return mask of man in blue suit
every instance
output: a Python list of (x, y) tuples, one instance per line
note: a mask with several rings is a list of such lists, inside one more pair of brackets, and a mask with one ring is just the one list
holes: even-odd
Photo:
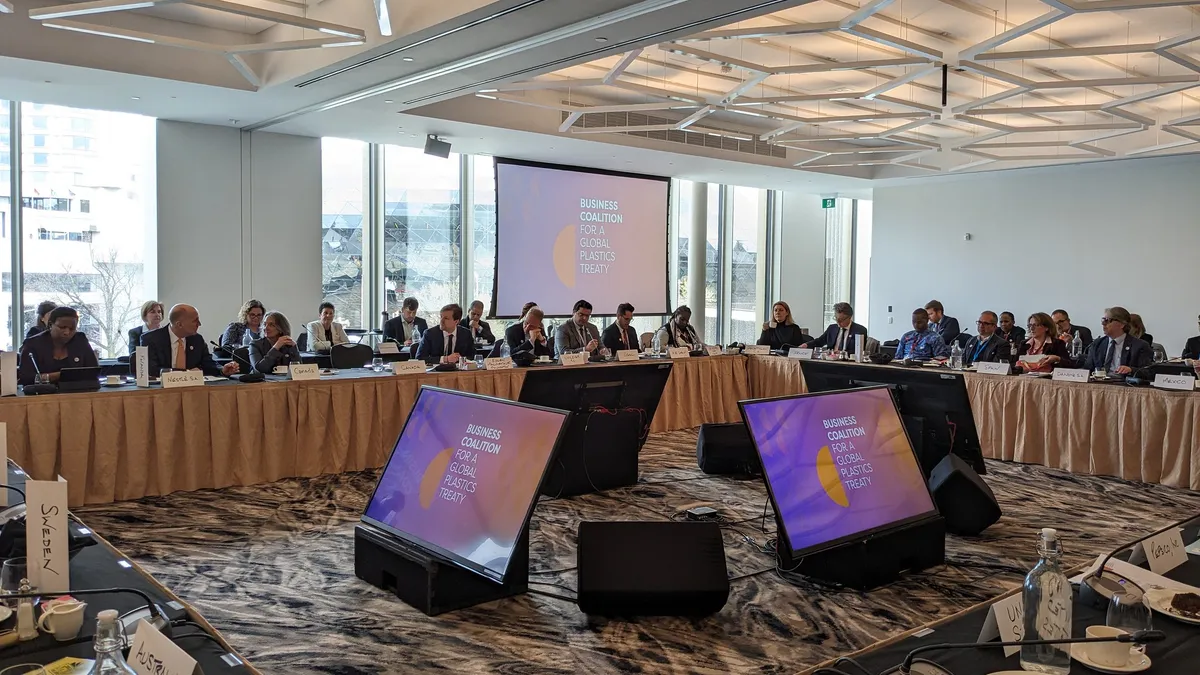
[(943, 342), (949, 346), (960, 334), (960, 326), (956, 318), (945, 315), (942, 303), (937, 300), (931, 300), (924, 306), (929, 318), (929, 327), (942, 337)]
[(415, 356), (429, 364), (449, 363), (457, 364), (460, 359), (473, 359), (475, 355), (475, 345), (470, 329), (460, 325), (455, 317), (456, 311), (461, 317), (461, 308), (456, 304), (450, 304), (441, 308), (439, 325), (437, 329), (427, 330), (423, 336)]
[(864, 346), (868, 332), (865, 327), (853, 322), (854, 310), (849, 303), (842, 302), (834, 305), (835, 323), (828, 326), (824, 334), (806, 343), (809, 348), (821, 347), (838, 352), (844, 351), (852, 354), (856, 352), (856, 335), (863, 335)]
[(1148, 367), (1153, 362), (1153, 350), (1151, 345), (1140, 339), (1128, 334), (1131, 319), (1129, 313), (1125, 308), (1117, 306), (1107, 309), (1101, 323), (1105, 336), (1094, 341), (1088, 351), (1084, 366), (1089, 370), (1103, 370), (1109, 373), (1119, 375), (1131, 375), (1135, 369)]

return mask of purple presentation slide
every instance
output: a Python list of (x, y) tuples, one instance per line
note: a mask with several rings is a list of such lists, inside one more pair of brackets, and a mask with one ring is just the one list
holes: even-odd
[(567, 412), (536, 409), (509, 402), (423, 387), (363, 517), (489, 570), (496, 579), (503, 577), (565, 419)]
[(548, 316), (569, 316), (577, 299), (591, 301), (597, 314), (614, 314), (619, 303), (630, 302), (639, 314), (667, 314), (667, 264), (668, 181), (636, 178), (497, 162), (497, 313), (506, 316), (517, 316), (526, 301), (536, 301)]
[(925, 481), (888, 389), (866, 389), (743, 404), (744, 417), (761, 456), (764, 469), (791, 550), (798, 553), (846, 537), (935, 511)]

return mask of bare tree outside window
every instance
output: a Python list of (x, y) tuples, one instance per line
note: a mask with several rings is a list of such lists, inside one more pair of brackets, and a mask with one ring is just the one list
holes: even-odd
[(45, 292), (53, 302), (75, 308), (80, 313), (80, 330), (85, 331), (94, 348), (99, 350), (102, 358), (112, 358), (128, 354), (127, 329), (139, 320), (143, 265), (121, 261), (117, 250), (98, 251), (94, 247), (91, 251), (91, 270), (73, 269), (71, 265), (63, 265), (63, 274), (40, 274), (36, 280), (26, 277), (27, 283), (32, 280), (37, 287), (28, 290)]

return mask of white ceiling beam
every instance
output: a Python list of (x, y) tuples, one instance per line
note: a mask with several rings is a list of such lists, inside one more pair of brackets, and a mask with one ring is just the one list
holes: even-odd
[(9, 0), (0, 0), (0, 14), (11, 14), (15, 11), (14, 7)]
[(675, 124), (661, 124), (659, 125), (642, 125), (628, 126), (606, 127), (591, 127), (585, 128), (573, 127), (569, 129), (570, 133), (577, 134), (623, 133), (630, 132), (665, 131), (675, 129)]
[(1136, 122), (1147, 127), (1152, 126), (1158, 122), (1154, 119), (1140, 115), (1121, 108), (1112, 108), (1105, 111), (1106, 113)]
[(237, 54), (227, 54), (226, 57), (231, 64), (238, 72), (245, 79), (256, 89), (261, 86), (261, 80), (252, 67), (245, 61), (243, 57)]
[(839, 24), (839, 29), (845, 30), (861, 23), (868, 18), (892, 4), (896, 0), (871, 0), (862, 5), (859, 9), (846, 17)]
[(90, 2), (85, 2), (33, 9), (29, 10), (29, 19), (40, 21), (138, 9), (177, 3), (181, 0), (97, 0)]
[(1060, 9), (1051, 9), (1050, 11), (1026, 22), (1013, 27), (990, 38), (971, 46), (964, 50), (960, 51), (960, 59), (972, 59), (981, 53), (992, 50), (1001, 45), (1038, 30), (1054, 22), (1068, 14)]
[(42, 26), (104, 37), (114, 38), (143, 43), (169, 46), (203, 52), (223, 54), (227, 46), (142, 32), (128, 29), (99, 25), (68, 19), (57, 19), (41, 23)]
[(1020, 114), (1049, 114), (1079, 112), (1099, 112), (1103, 104), (1077, 104), (1079, 105), (1045, 106), (1025, 106), (990, 108), (976, 108), (971, 110), (971, 115), (997, 115)]
[(697, 106), (689, 104), (683, 104), (676, 102), (655, 102), (651, 103), (639, 103), (583, 106), (575, 105), (562, 105), (564, 111), (587, 113), (608, 113), (677, 110), (694, 110)]
[(364, 41), (358, 40), (352, 40), (342, 37), (326, 37), (274, 42), (252, 43), (227, 47), (223, 50), (228, 54), (245, 54), (290, 51), (315, 48), (362, 45)]
[(791, 122), (758, 136), (763, 140), (769, 140), (777, 137), (781, 135), (795, 130), (805, 125), (803, 122)]
[(973, 60), (982, 61), (1003, 61), (1066, 58), (1107, 55), (1118, 55), (1151, 52), (1158, 48), (1168, 48), (1153, 44), (1140, 44), (1079, 47), (1033, 50), (1002, 52), (988, 52), (975, 56)]
[(1200, 113), (1178, 118), (1167, 122), (1166, 124), (1171, 126), (1182, 125), (1192, 125), (1200, 122)]
[(994, 160), (990, 158), (982, 158), (947, 168), (946, 171), (950, 172), (961, 171), (994, 162)]
[(602, 78), (589, 78), (583, 79), (535, 80), (500, 85), (495, 88), (480, 90), (484, 92), (503, 92), (549, 90), (562, 90), (598, 86), (605, 84)]
[[(896, 161), (892, 164), (899, 166), (933, 172), (940, 173), (943, 171), (941, 168), (929, 165), (917, 164), (912, 163), (909, 161)], [(927, 153), (920, 153), (923, 155)]]
[(1188, 139), (1184, 138), (1179, 140), (1171, 141), (1133, 150), (1126, 151), (1122, 154), (1128, 157), (1141, 155), (1193, 144), (1195, 140)]
[(944, 56), (941, 51), (860, 25), (847, 28), (844, 32), (902, 51), (933, 60), (940, 61)]
[[(797, 167), (804, 166), (810, 163), (830, 156), (829, 153), (819, 152), (813, 156), (796, 163), (793, 166)], [(797, 148), (802, 150), (804, 148)], [(809, 152), (815, 152), (814, 150)]]
[(562, 112), (571, 112), (570, 107), (559, 103), (554, 103), (512, 95), (501, 92), (485, 93), (479, 92), (475, 94), (478, 97), (529, 106), (537, 108)]
[(702, 97), (669, 90), (661, 89), (623, 80), (612, 83), (612, 86), (622, 89), (654, 96), (666, 99), (676, 100), (701, 105), (705, 105), (709, 102)]
[(1070, 6), (1077, 12), (1084, 13), (1088, 12), (1133, 10), (1154, 8), (1188, 6), (1200, 5), (1200, 0), (1089, 0), (1091, 1), (1070, 2)]
[(714, 106), (707, 106), (698, 110), (675, 125), (675, 130), (684, 130), (715, 111)]
[(866, 92), (862, 98), (868, 100), (873, 99), (886, 92), (931, 74), (938, 70), (938, 66), (930, 66), (925, 68), (918, 68), (882, 84)]
[(365, 32), (357, 28), (315, 20), (290, 14), (238, 4), (224, 0), (186, 0), (185, 4), (191, 6), (202, 7), (236, 15), (261, 19), (281, 24), (314, 30), (328, 34), (363, 40), (366, 38)]
[(1104, 130), (1115, 130), (1138, 129), (1144, 128), (1143, 125), (1132, 122), (1113, 122), (1105, 123), (1029, 126), (1009, 126), (1010, 133), (1066, 132)]
[(900, 113), (873, 113), (864, 111), (863, 113), (850, 115), (838, 116), (821, 116), (804, 119), (806, 123), (815, 125), (820, 124), (852, 122), (908, 119), (910, 120), (914, 118), (927, 119), (928, 113), (912, 113), (908, 112)]
[(611, 84), (618, 79), (631, 64), (635, 62), (644, 50), (640, 48), (625, 53), (618, 61), (605, 75), (602, 79), (603, 84)]
[(844, 62), (836, 62), (772, 68), (771, 72), (775, 74), (803, 74), (842, 71), (864, 70), (876, 68), (897, 67), (916, 65), (925, 65), (930, 63), (930, 59), (922, 57), (905, 57), (907, 58), (885, 59)]
[(1184, 82), (1195, 83), (1200, 82), (1200, 75), (1192, 74), (1188, 75), (1156, 76), (1100, 78), (1077, 80), (1047, 81), (1033, 82), (1032, 87), (1037, 90), (1044, 89), (1061, 89), (1116, 86), (1186, 83)]
[(821, 22), (817, 23), (799, 23), (768, 27), (759, 27), (726, 29), (707, 31), (674, 40), (675, 43), (727, 39), (784, 37), (789, 36), (829, 32), (838, 30), (840, 22)]
[(769, 68), (762, 65), (726, 56), (676, 43), (663, 43), (658, 46), (665, 51), (689, 56), (704, 61), (734, 67), (753, 72), (772, 72)]
[(388, 0), (373, 0), (377, 20), (377, 24), (381, 35), (387, 37), (392, 35), (392, 30), (388, 5)]
[(564, 120), (563, 123), (559, 126), (558, 131), (561, 133), (566, 133), (570, 128), (583, 114), (580, 110), (575, 112), (571, 112)]
[(1200, 62), (1186, 55), (1179, 54), (1171, 50), (1162, 50), (1155, 53), (1190, 70), (1200, 73)]
[(1032, 91), (1032, 87), (1023, 86), (1019, 86), (1011, 89), (1005, 90), (989, 96), (957, 106), (952, 108), (952, 112), (956, 114), (962, 113), (1025, 93)]
[(1057, 140), (1059, 141), (1020, 141), (993, 143), (991, 142), (973, 142), (964, 144), (961, 147), (976, 149), (1005, 148), (1028, 148), (1051, 147), (1065, 147), (1070, 144), (1066, 141)]
[(911, 109), (932, 113), (941, 113), (942, 107), (921, 103), (916, 101), (912, 101), (885, 96), (876, 96), (873, 100), (884, 102), (891, 104), (910, 108)]
[(965, 70), (1021, 87), (1028, 87), (1033, 88), (1037, 82), (1017, 75), (972, 61), (965, 60), (960, 62), (959, 66)]
[(1116, 156), (1116, 152), (1086, 143), (1078, 142), (1068, 144), (1071, 145), (1070, 146), (1088, 151), (1098, 155), (1109, 157)]
[(1132, 95), (1102, 104), (1102, 108), (1106, 110), (1115, 107), (1129, 105), (1190, 89), (1200, 85), (1200, 81), (1196, 82), (1185, 82), (1166, 86), (1156, 89)]
[(749, 97), (740, 97), (731, 104), (735, 106), (746, 106), (793, 102), (825, 101), (854, 100), (863, 98), (863, 93), (853, 93), (798, 94), (788, 94), (776, 96), (769, 96), (753, 98)]
[(719, 102), (725, 104), (729, 103), (760, 84), (769, 77), (769, 74), (764, 73), (760, 73), (746, 80), (740, 85), (725, 93)]
[(1174, 37), (1166, 38), (1160, 41), (1153, 46), (1153, 50), (1165, 50), (1185, 45), (1200, 39), (1200, 30), (1193, 30)]
[[(902, 140), (894, 137), (899, 134), (921, 127), (936, 121), (936, 118), (931, 117), (927, 117), (904, 124), (889, 129), (877, 135), (878, 138), (884, 139), (891, 138), (894, 140)], [(904, 142), (930, 147), (939, 147), (939, 145), (913, 139), (904, 139)]]
[(1187, 130), (1164, 125), (1162, 128), (1163, 130), (1176, 135), (1193, 140), (1193, 141), (1200, 142), (1200, 136)]

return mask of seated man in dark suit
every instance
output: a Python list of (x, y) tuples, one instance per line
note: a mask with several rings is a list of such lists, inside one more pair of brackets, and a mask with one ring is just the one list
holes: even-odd
[(1102, 326), (1105, 336), (1094, 341), (1087, 353), (1084, 367), (1090, 370), (1102, 370), (1110, 374), (1129, 375), (1136, 369), (1148, 367), (1153, 361), (1153, 351), (1151, 345), (1129, 334), (1131, 320), (1129, 313), (1124, 307), (1110, 307), (1102, 320)]
[(639, 350), (640, 344), (636, 332), (630, 324), (633, 318), (634, 306), (628, 303), (621, 303), (617, 308), (616, 321), (604, 330), (601, 341), (603, 346), (608, 349), (611, 354), (615, 355), (618, 350)]
[(424, 334), (415, 357), (432, 365), (442, 363), (457, 364), (460, 359), (473, 359), (475, 355), (475, 347), (473, 338), (469, 329), (459, 325), (454, 313), (462, 311), (457, 304), (450, 304), (441, 308), (439, 327)]
[(1093, 337), (1092, 332), (1088, 328), (1081, 326), (1073, 325), (1067, 312), (1063, 309), (1056, 309), (1051, 315), (1061, 339), (1069, 345), (1071, 344), (1076, 334), (1079, 335), (1084, 353), (1089, 349), (1093, 341)]
[(541, 356), (552, 357), (553, 353), (549, 344), (542, 321), (544, 316), (543, 311), (535, 306), (527, 311), (520, 322), (506, 329), (505, 338), (509, 346), (511, 356), (515, 357), (522, 354), (529, 354), (536, 358)]
[(854, 311), (851, 305), (845, 302), (841, 302), (834, 305), (835, 323), (828, 327), (824, 334), (808, 342), (807, 346), (811, 348), (820, 347), (839, 352), (844, 351), (853, 354), (856, 350), (855, 335), (863, 335), (864, 346), (867, 335), (866, 327), (853, 322)]
[(938, 334), (946, 345), (950, 345), (960, 334), (960, 326), (956, 318), (945, 315), (942, 303), (937, 300), (930, 300), (924, 308), (929, 318), (929, 327)]
[(1185, 344), (1185, 347), (1182, 353), (1182, 358), (1189, 359), (1200, 359), (1200, 336), (1195, 336), (1188, 339)]
[(998, 324), (998, 315), (991, 311), (983, 311), (976, 323), (978, 334), (969, 339), (963, 352), (963, 365), (968, 366), (977, 362), (1007, 362), (1011, 355), (1011, 345), (1001, 337), (996, 331)]
[(599, 331), (594, 324), (589, 322), (593, 307), (587, 300), (579, 300), (574, 305), (572, 318), (558, 326), (554, 340), (554, 348), (557, 356), (573, 351), (585, 351), (592, 355), (597, 354), (600, 347)]
[(474, 300), (471, 304), (469, 308), (467, 317), (463, 318), (459, 323), (470, 330), (473, 336), (476, 341), (489, 345), (495, 343), (496, 339), (488, 323), (482, 320), (484, 309), (484, 303), (478, 300)]
[(384, 339), (391, 339), (404, 345), (410, 345), (420, 340), (422, 335), (428, 328), (427, 321), (415, 315), (420, 305), (414, 297), (408, 297), (403, 300), (400, 315), (386, 322), (383, 327)]
[(148, 364), (150, 377), (157, 377), (162, 369), (188, 370), (199, 369), (209, 376), (227, 376), (240, 372), (237, 361), (232, 361), (219, 368), (214, 362), (204, 339), (198, 333), (201, 324), (198, 312), (192, 305), (180, 304), (172, 307), (168, 314), (168, 326), (141, 334), (141, 346), (148, 347)]

